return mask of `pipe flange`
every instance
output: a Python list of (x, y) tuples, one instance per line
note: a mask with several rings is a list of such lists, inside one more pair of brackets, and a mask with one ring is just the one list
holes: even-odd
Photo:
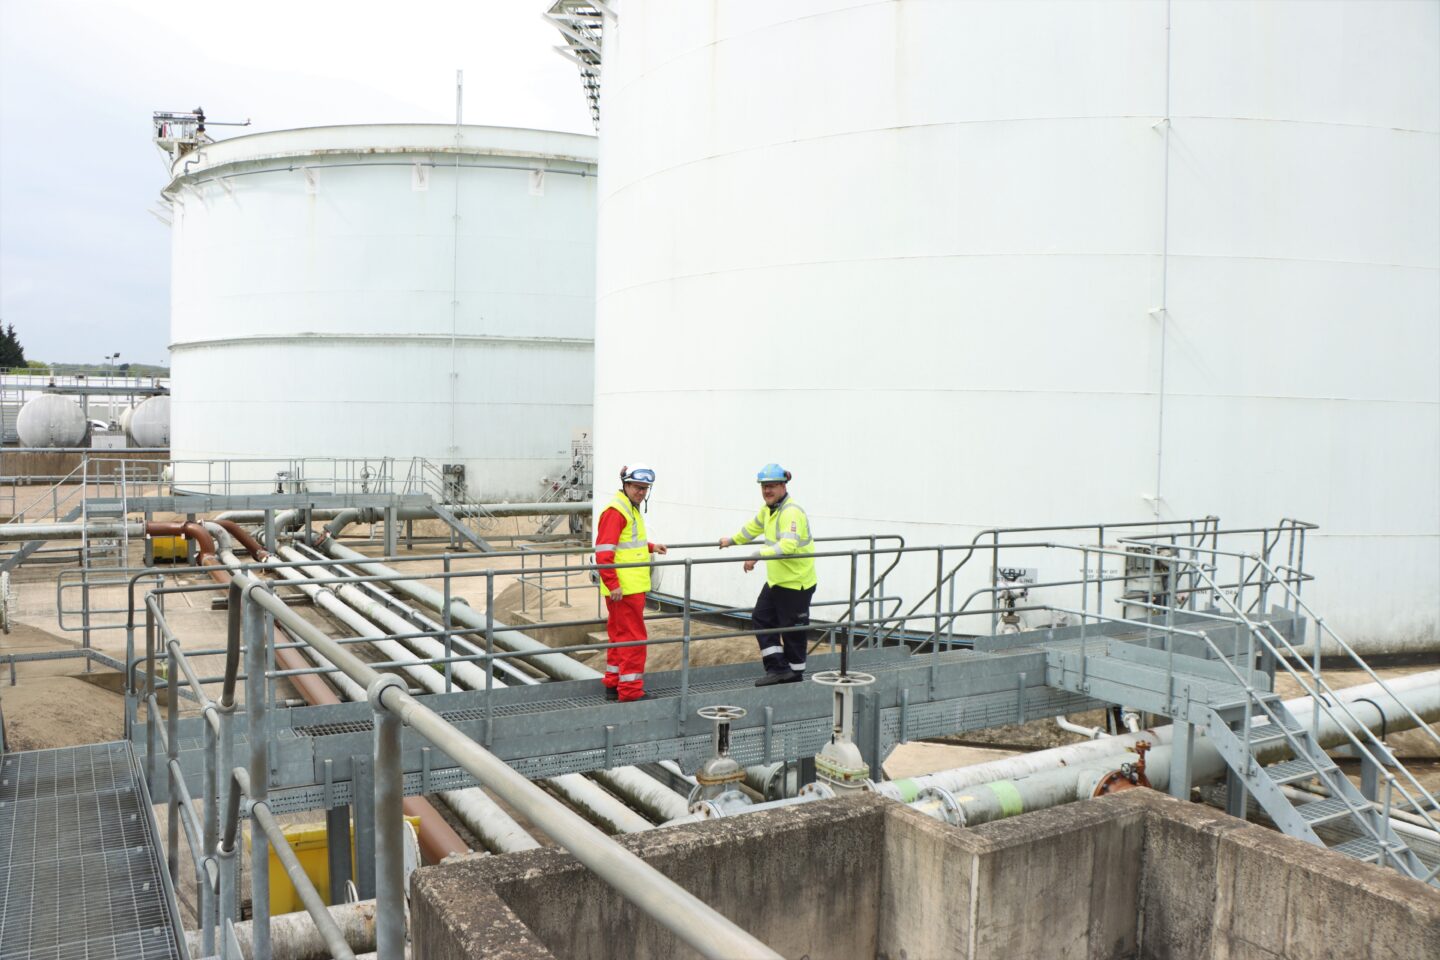
[(399, 677), (393, 674), (380, 674), (367, 688), (367, 698), (373, 710), (379, 712), (387, 710), (382, 699), (384, 690), (388, 688), (397, 688), (402, 692), (406, 692), (408, 688), (404, 681)]
[(829, 799), (834, 798), (836, 794), (833, 788), (827, 784), (819, 781), (816, 781), (805, 785), (799, 792), (797, 796), (806, 797), (812, 797), (816, 799)]
[(915, 803), (933, 802), (940, 807), (946, 823), (953, 826), (962, 827), (966, 826), (963, 810), (950, 792), (938, 786), (930, 786), (921, 790), (917, 796)]

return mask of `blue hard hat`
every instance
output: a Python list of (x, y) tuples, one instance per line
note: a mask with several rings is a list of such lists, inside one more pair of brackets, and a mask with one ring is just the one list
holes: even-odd
[(757, 475), (757, 483), (773, 483), (777, 482), (788, 483), (792, 477), (791, 473), (778, 464), (772, 462), (761, 468)]

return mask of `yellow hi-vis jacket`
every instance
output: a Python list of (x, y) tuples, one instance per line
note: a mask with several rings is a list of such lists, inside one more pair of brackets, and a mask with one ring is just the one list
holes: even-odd
[(767, 581), (770, 586), (794, 589), (806, 589), (817, 584), (813, 556), (814, 548), (806, 512), (788, 495), (780, 504), (773, 508), (767, 505), (731, 539), (737, 544), (746, 544), (763, 536), (765, 545), (758, 551), (758, 556), (766, 560)]
[[(625, 519), (625, 524), (616, 543), (595, 544), (596, 562), (622, 564), (648, 562), (650, 558), (650, 549), (643, 517), (640, 512), (620, 490), (606, 507), (616, 509)], [(623, 595), (646, 593), (651, 589), (651, 572), (648, 566), (615, 569)], [(605, 556), (613, 551), (613, 557)], [(608, 592), (601, 584), (602, 591)]]

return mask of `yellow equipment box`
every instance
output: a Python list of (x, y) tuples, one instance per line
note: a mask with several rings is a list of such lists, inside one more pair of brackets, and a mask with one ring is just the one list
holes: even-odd
[(188, 561), (188, 539), (182, 535), (172, 536), (155, 536), (151, 538), (151, 554), (154, 561), (159, 562), (178, 562), (182, 563)]
[[(309, 878), (326, 904), (330, 905), (329, 886), (328, 839), (324, 823), (312, 824), (301, 824), (285, 828), (284, 834)], [(272, 915), (303, 911), (305, 906), (272, 847), (269, 853), (270, 907)], [(351, 877), (355, 874), (353, 828), (351, 838)], [(418, 832), (420, 817), (406, 817), (412, 828)], [(247, 832), (245, 837), (246, 851), (251, 850), (251, 835)]]

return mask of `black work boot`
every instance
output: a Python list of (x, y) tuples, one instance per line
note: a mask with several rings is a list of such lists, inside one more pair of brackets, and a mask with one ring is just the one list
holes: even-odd
[(785, 683), (795, 682), (799, 680), (801, 675), (797, 674), (792, 671), (787, 670), (783, 672), (769, 672), (763, 677), (755, 681), (755, 686), (761, 687)]
[(607, 701), (617, 701), (619, 696), (617, 687), (605, 687), (604, 696)]

